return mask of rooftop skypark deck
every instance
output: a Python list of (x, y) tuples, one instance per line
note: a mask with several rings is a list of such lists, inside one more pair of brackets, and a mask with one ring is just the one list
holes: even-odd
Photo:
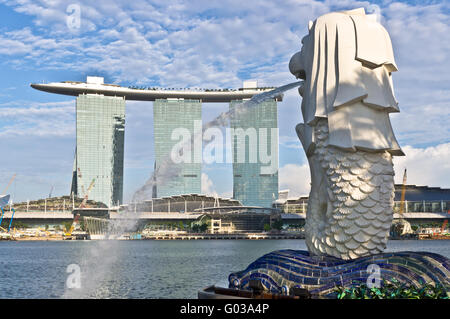
[[(127, 100), (154, 101), (158, 99), (191, 99), (200, 100), (204, 103), (211, 102), (229, 102), (235, 100), (249, 99), (255, 95), (264, 92), (274, 89), (273, 87), (257, 87), (256, 81), (252, 81), (244, 82), (243, 88), (233, 89), (226, 88), (222, 89), (176, 88), (144, 87), (138, 87), (132, 86), (128, 87), (124, 87), (114, 84), (107, 84), (103, 83), (103, 78), (93, 77), (88, 77), (86, 82), (68, 81), (58, 82), (54, 82), (46, 84), (40, 84), (32, 83), (31, 87), (35, 89), (51, 93), (74, 96), (82, 94), (99, 94), (107, 96), (119, 96), (123, 97)], [(277, 102), (282, 100), (282, 94), (276, 98)]]

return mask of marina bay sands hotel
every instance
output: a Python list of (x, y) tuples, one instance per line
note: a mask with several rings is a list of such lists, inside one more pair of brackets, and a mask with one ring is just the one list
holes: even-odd
[[(134, 88), (104, 83), (104, 78), (88, 76), (85, 83), (71, 81), (43, 84), (31, 84), (32, 88), (51, 93), (76, 96), (76, 146), (71, 191), (76, 196), (83, 197), (90, 185), (89, 199), (105, 203), (109, 207), (123, 203), (124, 142), (125, 128), (125, 100), (153, 101), (153, 120), (155, 160), (155, 169), (167, 159), (173, 146), (178, 142), (171, 139), (173, 129), (180, 128), (188, 129), (193, 135), (194, 123), (202, 118), (202, 103), (218, 103), (229, 102), (231, 110), (234, 105), (272, 88), (257, 88), (257, 81), (246, 81), (241, 89), (217, 89), (213, 90), (189, 89)], [(276, 154), (270, 154), (276, 161), (276, 172), (272, 174), (261, 174), (261, 161), (238, 163), (233, 160), (233, 198), (239, 200), (243, 205), (250, 206), (270, 207), (273, 200), (278, 198), (278, 140), (269, 143), (276, 143)], [(153, 198), (189, 194), (201, 194), (201, 163), (182, 163), (175, 176), (170, 181), (157, 186), (153, 193)], [(268, 129), (277, 128), (277, 102), (282, 100), (281, 95), (273, 99), (267, 100), (246, 112), (230, 119), (231, 128), (243, 128)], [(245, 139), (232, 139), (231, 148), (235, 153), (239, 143), (246, 143)]]

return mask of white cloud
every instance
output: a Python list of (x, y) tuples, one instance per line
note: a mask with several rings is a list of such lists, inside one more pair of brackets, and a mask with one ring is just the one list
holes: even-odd
[[(239, 72), (274, 74), (280, 60), (287, 65), (288, 56), (300, 39), (291, 30), (289, 23), (297, 23), (305, 16), (312, 18), (311, 10), (322, 4), (297, 4), (288, 2), (284, 4), (287, 8), (284, 14), (275, 3), (263, 2), (256, 6), (235, 1), (210, 3), (198, 1), (189, 4), (164, 2), (154, 6), (142, 1), (127, 2), (119, 1), (112, 3), (108, 1), (100, 1), (94, 2), (80, 1), (82, 26), (77, 38), (71, 38), (65, 25), (67, 3), (59, 2), (5, 1), (18, 12), (34, 17), (36, 26), (46, 26), (41, 35), (31, 34), (29, 28), (7, 32), (3, 35), (5, 41), (10, 40), (14, 52), (25, 55), (25, 59), (41, 65), (46, 68), (63, 68), (82, 71), (93, 69), (102, 70), (123, 81), (147, 82), (157, 78), (162, 85), (192, 85), (225, 86), (240, 85)], [(17, 59), (13, 61), (19, 67), (24, 68), (23, 61)], [(218, 11), (215, 15), (209, 17), (208, 10)], [(286, 12), (298, 12), (295, 17), (290, 13), (286, 18)], [(6, 45), (0, 52), (8, 53)], [(91, 33), (94, 28), (97, 32)]]
[(283, 146), (287, 148), (297, 149), (301, 151), (303, 149), (299, 139), (293, 136), (280, 136), (279, 138), (279, 142), (280, 146)]
[(289, 197), (293, 197), (305, 195), (308, 195), (310, 190), (310, 172), (308, 164), (299, 165), (295, 164), (287, 164), (279, 169), (279, 189), (282, 190), (289, 189)]
[(395, 179), (395, 183), (402, 184), (403, 170), (407, 168), (407, 183), (411, 184), (442, 187), (446, 188), (450, 188), (450, 160), (450, 143), (447, 143), (425, 148), (415, 148), (410, 146), (406, 146), (402, 148), (406, 155), (403, 157), (394, 157)]
[[(0, 137), (5, 138), (15, 136), (22, 136), (27, 137), (34, 136), (47, 137), (51, 136), (56, 137), (65, 137), (74, 136), (75, 132), (75, 109), (73, 101), (61, 102), (40, 103), (23, 101), (19, 101), (12, 103), (2, 105), (11, 105), (8, 107), (0, 107), (0, 116), (3, 120), (0, 124)], [(19, 107), (14, 105), (20, 105)]]
[(206, 173), (202, 173), (201, 178), (201, 190), (202, 194), (213, 196), (217, 195), (217, 193), (215, 190), (213, 181), (212, 181)]
[[(26, 58), (46, 68), (62, 68), (80, 71), (97, 70), (111, 74), (116, 80), (145, 83), (156, 81), (161, 85), (176, 86), (233, 86), (240, 85), (242, 75), (259, 78), (268, 85), (277, 85), (293, 79), (287, 70), (287, 64), (291, 55), (300, 49), (300, 39), (306, 33), (308, 21), (330, 11), (369, 6), (369, 2), (349, 1), (293, 1), (246, 3), (237, 0), (221, 1), (192, 1), (188, 4), (176, 1), (165, 1), (153, 5), (143, 1), (79, 1), (81, 9), (82, 28), (76, 38), (68, 35), (66, 21), (67, 3), (58, 1), (40, 2), (22, 0), (18, 1), (2, 1), (18, 12), (34, 17), (36, 26), (45, 26), (37, 36), (27, 28), (3, 33), (0, 43), (0, 54), (26, 54)], [(381, 8), (384, 23), (391, 34), (401, 72), (399, 88), (407, 88), (410, 93), (417, 91), (410, 81), (436, 81), (435, 73), (448, 79), (448, 68), (442, 68), (443, 62), (449, 59), (449, 41), (442, 41), (449, 32), (448, 14), (444, 14), (446, 7), (444, 3), (431, 5), (414, 5), (398, 3), (388, 3)], [(19, 60), (15, 60), (18, 66), (23, 67)]]

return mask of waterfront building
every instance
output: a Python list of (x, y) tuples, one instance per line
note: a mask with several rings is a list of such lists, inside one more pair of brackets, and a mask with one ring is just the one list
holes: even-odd
[(182, 194), (180, 195), (155, 198), (136, 203), (129, 203), (131, 204), (121, 206), (122, 211), (136, 211), (142, 213), (149, 213), (153, 214), (160, 213), (170, 213), (172, 214), (179, 213), (187, 215), (194, 213), (201, 214), (204, 209), (208, 209), (212, 207), (216, 207), (224, 209), (228, 207), (241, 207), (242, 205), (238, 200), (227, 198), (215, 197), (207, 195), (195, 194)]
[[(178, 223), (182, 222), (188, 224), (194, 222), (198, 224), (206, 223), (208, 226), (208, 232), (214, 234), (224, 234), (261, 232), (265, 230), (265, 226), (270, 225), (276, 220), (281, 218), (279, 210), (270, 208), (254, 207), (244, 206), (238, 200), (233, 199), (196, 194), (183, 194), (178, 196), (171, 196), (146, 200), (142, 202), (125, 205), (122, 206), (123, 211), (134, 211), (138, 212), (141, 219), (145, 220), (148, 226), (154, 228), (167, 222)], [(114, 218), (115, 212), (110, 216)]]
[[(450, 213), (450, 189), (446, 188), (412, 185), (405, 185), (405, 192), (404, 213), (442, 213), (446, 214)], [(288, 197), (289, 190), (279, 191), (279, 199), (272, 202), (272, 207), (279, 209), (284, 213), (306, 214), (308, 202), (308, 195), (304, 195), (299, 197)], [(398, 213), (400, 209), (401, 199), (401, 195), (403, 188), (403, 184), (395, 184), (394, 212)]]
[(121, 97), (115, 97), (91, 94), (82, 94), (77, 97), (76, 102), (76, 146), (73, 170), (71, 191), (75, 196), (82, 197), (86, 195), (91, 199), (105, 204), (110, 207), (121, 204), (123, 199), (124, 136), (125, 130), (125, 99)]
[[(155, 171), (159, 171), (161, 165), (165, 165), (167, 161), (171, 162), (170, 166), (171, 172), (163, 172), (164, 177), (156, 175), (156, 189), (153, 193), (153, 197), (161, 197), (185, 194), (201, 194), (201, 102), (197, 100), (171, 99), (158, 99), (153, 104), (154, 126)], [(179, 136), (171, 135), (179, 129), (182, 132), (187, 130), (192, 138), (192, 142), (196, 133), (199, 133), (199, 149), (196, 150), (194, 143), (188, 143), (184, 145), (181, 151), (186, 151), (190, 150), (189, 160), (179, 163), (173, 163), (171, 153), (174, 148), (179, 143), (183, 144), (183, 141), (178, 140)], [(196, 151), (200, 153), (200, 157), (196, 159)]]
[[(155, 171), (168, 159), (167, 152), (177, 141), (171, 141), (171, 129), (184, 127), (191, 132), (197, 120), (201, 122), (201, 103), (221, 103), (249, 99), (260, 93), (271, 91), (273, 87), (257, 87), (257, 81), (245, 81), (242, 88), (234, 89), (184, 89), (145, 87), (124, 87), (114, 84), (105, 84), (102, 77), (92, 77), (88, 76), (86, 82), (68, 81), (44, 84), (31, 84), (32, 88), (50, 93), (77, 96), (77, 145), (74, 163), (71, 189), (73, 194), (80, 197), (84, 196), (91, 182), (95, 178), (95, 183), (88, 197), (102, 202), (109, 206), (122, 203), (123, 183), (123, 152), (125, 109), (125, 100), (154, 101)], [(180, 164), (176, 171), (180, 174), (168, 180), (156, 180), (157, 185), (150, 196), (157, 197), (201, 192), (201, 163), (193, 159), (193, 163)], [(278, 172), (266, 176), (262, 175), (252, 181), (252, 186), (246, 185), (243, 189), (237, 188), (238, 181), (234, 182), (236, 198), (243, 198), (249, 205), (270, 206), (271, 201), (276, 198), (278, 183)], [(264, 103), (265, 114), (256, 113), (258, 120), (251, 126), (262, 127), (268, 121), (268, 127), (277, 128), (276, 101), (282, 101), (282, 93), (273, 100)], [(249, 180), (259, 166), (236, 166), (235, 175), (243, 175), (242, 180)], [(235, 125), (244, 126), (247, 119), (236, 119)], [(263, 183), (253, 191), (249, 188), (259, 183)], [(276, 154), (276, 167), (278, 170), (278, 148)]]
[[(236, 111), (243, 101), (232, 101), (229, 109), (235, 112), (231, 119), (230, 124), (231, 129), (234, 129), (234, 134), (231, 138), (231, 142), (233, 165), (233, 198), (239, 200), (244, 205), (248, 206), (271, 207), (273, 201), (278, 198), (278, 148), (277, 103), (275, 100), (268, 100), (257, 106), (242, 111)], [(262, 162), (261, 153), (271, 152), (270, 156), (273, 162), (271, 164), (275, 169), (267, 171), (268, 164)], [(239, 157), (239, 152), (245, 150), (245, 158), (243, 162)], [(265, 130), (266, 134), (261, 135), (262, 129)], [(275, 136), (271, 135), (274, 128), (275, 130)], [(252, 129), (255, 134), (251, 136)]]
[[(404, 208), (405, 212), (450, 212), (450, 189), (445, 188), (424, 186), (412, 185), (405, 185), (405, 201)], [(396, 209), (400, 204), (401, 196), (403, 185), (401, 184), (395, 184), (395, 197)]]
[(265, 207), (240, 206), (235, 206), (233, 207), (213, 207), (202, 210), (209, 219), (209, 232), (213, 234), (253, 233), (268, 231), (267, 227), (272, 228), (273, 223), (278, 220), (281, 220), (282, 217), (279, 210)]

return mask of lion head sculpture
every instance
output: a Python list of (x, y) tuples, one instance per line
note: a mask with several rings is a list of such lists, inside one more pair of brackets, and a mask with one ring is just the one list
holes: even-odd
[(394, 136), (388, 113), (399, 111), (393, 88), (391, 73), (397, 71), (390, 39), (387, 32), (374, 16), (366, 15), (363, 8), (350, 11), (329, 13), (309, 23), (309, 34), (302, 39), (302, 49), (292, 57), (289, 66), (291, 73), (304, 80), (304, 85), (298, 89), (303, 98), (301, 107), (304, 123), (298, 124), (296, 130), (307, 155), (311, 172), (311, 187), (306, 224), (306, 241), (309, 251), (314, 254), (329, 255), (345, 259), (351, 259), (379, 252), (385, 248), (392, 219), (394, 189), (392, 155), (404, 155)]

